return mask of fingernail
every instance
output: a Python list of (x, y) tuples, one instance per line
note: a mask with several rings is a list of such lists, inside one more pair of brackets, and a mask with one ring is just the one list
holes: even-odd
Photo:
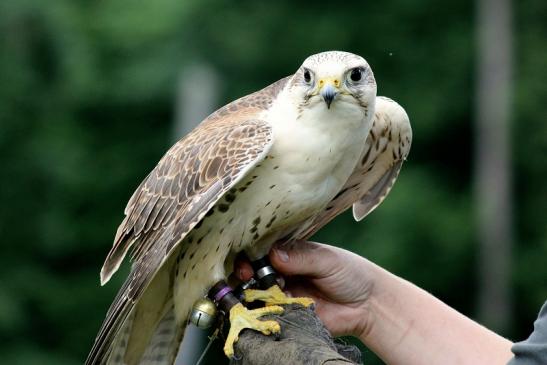
[(281, 276), (277, 276), (276, 279), (277, 282), (279, 287), (282, 289), (285, 287), (285, 279)]
[(286, 263), (287, 262), (289, 261), (289, 257), (288, 253), (284, 250), (277, 248), (276, 247), (276, 251), (275, 249), (277, 255), (281, 261)]

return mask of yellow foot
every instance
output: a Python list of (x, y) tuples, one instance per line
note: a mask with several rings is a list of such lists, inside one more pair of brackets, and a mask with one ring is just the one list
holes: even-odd
[(225, 354), (231, 359), (234, 355), (234, 343), (238, 340), (240, 332), (244, 329), (253, 329), (261, 332), (266, 335), (280, 332), (280, 325), (275, 321), (271, 320), (265, 321), (261, 321), (256, 318), (270, 314), (279, 314), (283, 312), (283, 308), (279, 306), (271, 306), (250, 310), (246, 309), (240, 302), (230, 309), (230, 328), (224, 347)]
[(244, 291), (244, 300), (247, 302), (252, 302), (258, 300), (265, 302), (267, 306), (275, 305), (290, 304), (299, 304), (305, 307), (311, 306), (314, 302), (311, 298), (301, 297), (294, 297), (296, 298), (289, 297), (276, 285), (275, 285), (266, 290), (262, 290), (248, 289)]

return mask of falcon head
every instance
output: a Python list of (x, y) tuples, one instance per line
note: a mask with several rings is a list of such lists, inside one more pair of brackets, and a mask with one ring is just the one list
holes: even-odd
[(366, 110), (370, 106), (374, 106), (376, 95), (376, 85), (373, 73), (367, 62), (361, 57), (352, 53), (337, 51), (330, 51), (313, 55), (307, 58), (292, 79), (289, 91), (296, 100), (301, 100), (301, 106), (315, 107), (319, 104), (321, 108), (334, 109), (353, 104)]

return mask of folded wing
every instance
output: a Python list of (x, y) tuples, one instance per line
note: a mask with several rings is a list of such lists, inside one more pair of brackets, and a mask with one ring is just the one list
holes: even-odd
[(328, 205), (325, 210), (316, 217), (313, 222), (306, 230), (299, 234), (299, 238), (306, 239), (310, 237), (335, 217), (353, 205), (354, 218), (359, 221), (374, 210), (384, 199), (390, 191), (397, 178), (402, 165), (409, 153), (412, 139), (412, 132), (408, 116), (402, 107), (391, 99), (379, 96), (376, 101), (376, 109), (371, 130), (365, 142), (365, 146), (360, 159), (354, 171), (344, 186)]

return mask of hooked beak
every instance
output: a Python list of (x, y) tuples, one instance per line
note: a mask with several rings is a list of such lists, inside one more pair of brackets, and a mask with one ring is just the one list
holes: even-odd
[(326, 104), (327, 104), (327, 108), (330, 109), (331, 104), (338, 93), (337, 82), (337, 80), (320, 80), (320, 94), (323, 98)]

